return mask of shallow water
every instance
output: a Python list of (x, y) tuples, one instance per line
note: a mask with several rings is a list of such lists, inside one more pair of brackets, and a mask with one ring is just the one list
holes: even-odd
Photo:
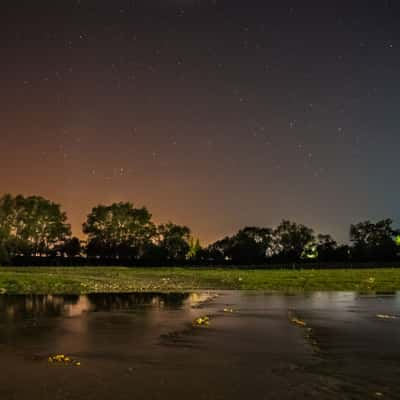
[[(362, 399), (375, 398), (400, 399), (400, 295), (360, 296), (354, 293), (316, 293), (305, 296), (292, 296), (223, 291), (209, 293), (167, 294), (97, 294), (86, 296), (0, 296), (0, 399), (188, 399), (243, 399), (249, 397), (256, 399)], [(48, 356), (64, 353), (82, 364), (48, 363)], [(210, 316), (210, 326), (196, 328), (191, 322), (203, 315)], [(306, 322), (307, 327), (291, 322), (291, 317)], [(389, 319), (377, 318), (378, 313), (399, 318)]]

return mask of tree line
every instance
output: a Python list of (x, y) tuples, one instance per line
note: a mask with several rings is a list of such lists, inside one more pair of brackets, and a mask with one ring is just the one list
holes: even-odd
[(171, 222), (159, 225), (154, 224), (151, 214), (146, 207), (135, 208), (132, 203), (124, 202), (96, 206), (92, 209), (82, 227), (87, 239), (83, 241), (72, 235), (66, 213), (62, 211), (60, 205), (39, 196), (14, 196), (7, 194), (0, 198), (0, 265), (21, 265), (25, 263), (36, 265), (65, 264), (148, 265), (258, 265), (317, 262), (326, 263), (357, 261), (391, 261), (400, 260), (400, 230), (393, 228), (393, 222), (390, 218), (375, 222), (366, 221), (351, 225), (349, 232), (350, 244), (339, 244), (328, 234), (316, 234), (312, 228), (284, 219), (276, 228), (262, 227), (245, 227), (232, 236), (228, 236), (205, 247), (201, 246), (198, 239), (194, 238), (189, 227), (175, 224)]

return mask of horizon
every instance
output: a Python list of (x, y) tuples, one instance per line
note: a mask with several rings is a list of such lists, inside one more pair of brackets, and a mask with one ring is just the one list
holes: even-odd
[[(321, 234), (328, 234), (336, 241), (338, 245), (347, 245), (351, 244), (350, 235), (350, 225), (358, 223), (368, 221), (375, 223), (388, 217), (383, 216), (380, 218), (364, 220), (365, 221), (356, 221), (348, 223), (347, 232), (348, 236), (347, 240), (339, 240), (335, 235), (328, 231), (322, 232), (312, 226), (303, 223), (303, 222), (290, 219), (284, 216), (279, 219), (277, 223), (273, 225), (259, 225), (245, 224), (239, 227), (235, 230), (231, 232), (223, 234), (213, 240), (206, 242), (201, 239), (191, 227), (189, 224), (177, 224), (182, 226), (186, 226), (190, 229), (192, 238), (200, 240), (201, 246), (206, 247), (224, 238), (234, 236), (240, 230), (247, 227), (266, 228), (275, 229), (282, 221), (286, 220), (304, 225), (312, 229), (316, 235)], [(88, 235), (83, 232), (83, 226), (86, 221), (88, 216), (96, 206), (110, 206), (111, 204), (124, 203), (128, 203), (132, 204), (134, 208), (146, 208), (149, 212), (154, 223), (158, 226), (169, 222), (178, 223), (170, 218), (159, 222), (154, 216), (151, 210), (144, 204), (136, 204), (131, 201), (118, 200), (112, 203), (101, 203), (93, 204), (89, 211), (85, 214), (85, 218), (81, 222), (79, 230), (74, 230), (70, 220), (68, 210), (66, 210), (64, 206), (53, 199), (44, 197), (37, 194), (31, 194), (25, 195), (20, 193), (16, 194), (10, 193), (4, 193), (0, 196), (11, 194), (9, 195), (14, 196), (20, 195), (27, 197), (33, 196), (34, 197), (40, 197), (55, 203), (60, 207), (61, 211), (65, 212), (67, 219), (66, 223), (71, 226), (71, 237), (76, 237), (85, 242)], [(395, 226), (392, 228), (396, 229), (396, 221), (392, 220), (392, 221)]]

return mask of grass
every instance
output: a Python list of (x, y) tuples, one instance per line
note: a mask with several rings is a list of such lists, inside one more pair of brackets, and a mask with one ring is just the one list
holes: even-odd
[(333, 291), (356, 291), (366, 293), (379, 292), (386, 293), (400, 290), (400, 269), (350, 269), (316, 270), (250, 270), (226, 269), (149, 268), (99, 267), (2, 267), (0, 271), (0, 293), (15, 294), (78, 294), (98, 292), (173, 291), (207, 290), (220, 289), (254, 290), (290, 292)]

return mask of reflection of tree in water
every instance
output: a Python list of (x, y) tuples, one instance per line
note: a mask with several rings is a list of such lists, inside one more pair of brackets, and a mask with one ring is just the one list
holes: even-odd
[(73, 312), (75, 308), (79, 308), (81, 303), (88, 304), (89, 307), (82, 307), (82, 311), (88, 311), (88, 309), (95, 311), (119, 310), (137, 308), (137, 306), (174, 307), (182, 306), (185, 301), (189, 298), (189, 294), (185, 293), (135, 293), (131, 294), (92, 294), (85, 296), (66, 295), (62, 296), (46, 295), (20, 295), (0, 296), (0, 320), (20, 320), (44, 317), (56, 317), (64, 315), (79, 315)]
[(87, 296), (88, 300), (95, 311), (120, 310), (136, 308), (139, 306), (172, 307), (178, 307), (183, 305), (184, 301), (188, 299), (189, 295), (188, 293), (142, 293), (120, 294), (114, 294), (111, 293), (107, 294), (91, 294)]
[(39, 295), (8, 295), (6, 296), (0, 296), (0, 320), (19, 320), (43, 317), (55, 317), (63, 315), (67, 306), (71, 306), (77, 303), (79, 299), (79, 296), (67, 295), (69, 296)]
[(95, 294), (76, 296), (29, 295), (23, 296), (0, 296), (0, 344), (6, 344), (11, 349), (21, 350), (26, 347), (28, 352), (34, 351), (45, 354), (49, 353), (60, 354), (81, 353), (98, 355), (99, 349), (105, 346), (104, 355), (111, 351), (118, 352), (118, 357), (122, 357), (126, 351), (125, 347), (119, 347), (118, 343), (123, 343), (128, 349), (137, 348), (137, 343), (144, 343), (158, 338), (160, 333), (160, 326), (170, 321), (172, 313), (183, 308), (189, 300), (189, 294), (181, 293), (170, 294), (156, 293), (136, 293), (134, 294)]

